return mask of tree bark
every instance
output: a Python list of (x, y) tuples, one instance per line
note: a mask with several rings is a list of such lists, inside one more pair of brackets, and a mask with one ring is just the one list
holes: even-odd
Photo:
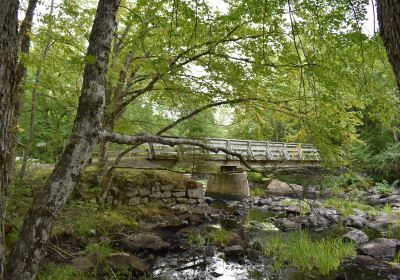
[(12, 122), (14, 109), (13, 105), (14, 101), (14, 95), (16, 87), (17, 73), (18, 35), (17, 31), (18, 25), (17, 13), (18, 11), (18, 0), (2, 0), (0, 3), (0, 89), (0, 279), (3, 279), (5, 260), (5, 244), (4, 226), (7, 203), (7, 190), (9, 185), (12, 157), (11, 148), (12, 150)]
[(377, 15), (380, 28), (380, 34), (384, 44), (388, 57), (393, 69), (396, 79), (398, 88), (400, 91), (400, 2), (397, 0), (377, 0)]
[(34, 279), (40, 262), (48, 243), (54, 223), (61, 210), (87, 165), (98, 139), (104, 107), (105, 85), (105, 79), (112, 38), (115, 26), (117, 10), (120, 0), (99, 0), (96, 14), (89, 40), (88, 55), (95, 57), (95, 63), (86, 63), (83, 76), (83, 82), (79, 104), (72, 134), (58, 163), (46, 183), (43, 189), (36, 194), (31, 207), (28, 212), (21, 229), (17, 243), (13, 248), (6, 269), (6, 279), (21, 280), (27, 280)]
[(25, 61), (29, 53), (31, 38), (30, 34), (35, 10), (38, 2), (38, 0), (29, 0), (28, 6), (26, 12), (24, 19), (21, 24), (19, 31), (18, 39), (20, 52), (19, 53), (19, 61), (17, 69), (17, 84), (14, 95), (14, 110), (12, 124), (13, 127), (11, 145), (12, 143), (11, 152), (11, 176), (14, 176), (15, 168), (15, 164), (17, 141), (19, 131), (18, 127), (19, 127), (20, 118), (23, 110), (25, 89), (24, 84), (24, 80), (26, 76), (27, 72)]

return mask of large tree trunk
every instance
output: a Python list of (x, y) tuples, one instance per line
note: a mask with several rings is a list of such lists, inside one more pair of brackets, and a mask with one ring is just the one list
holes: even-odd
[(18, 0), (2, 0), (0, 3), (0, 279), (3, 279), (4, 268), (5, 260), (4, 229), (7, 201), (7, 190), (9, 183), (12, 158), (11, 159), (12, 133), (12, 121), (14, 108), (13, 103), (15, 102), (13, 94), (16, 88), (16, 77), (18, 45), (18, 33), (17, 35), (18, 22), (17, 18), (18, 4)]
[(103, 116), (104, 102), (104, 85), (112, 37), (115, 26), (116, 14), (120, 0), (100, 0), (89, 41), (88, 54), (96, 59), (95, 63), (86, 63), (84, 71), (83, 82), (77, 115), (72, 134), (61, 158), (42, 190), (37, 193), (25, 219), (17, 242), (12, 251), (6, 269), (6, 279), (21, 280), (27, 280), (34, 279), (40, 262), (48, 243), (54, 223), (61, 210), (91, 158), (92, 152), (97, 142)]
[(377, 10), (378, 20), (380, 28), (380, 34), (387, 52), (388, 57), (391, 64), (396, 78), (397, 84), (400, 91), (400, 1), (396, 0), (377, 0)]

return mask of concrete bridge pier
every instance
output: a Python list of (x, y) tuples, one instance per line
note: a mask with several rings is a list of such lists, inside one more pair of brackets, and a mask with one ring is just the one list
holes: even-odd
[(209, 176), (205, 195), (207, 196), (219, 198), (240, 200), (244, 198), (249, 196), (249, 187), (247, 177), (247, 173), (243, 171), (244, 172), (235, 172), (234, 169), (236, 168), (229, 168), (225, 167), (221, 167), (221, 173), (211, 174)]

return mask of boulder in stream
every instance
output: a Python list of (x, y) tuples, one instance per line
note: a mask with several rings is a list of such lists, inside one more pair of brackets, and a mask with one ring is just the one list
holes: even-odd
[(159, 251), (168, 249), (170, 247), (170, 243), (166, 242), (163, 240), (158, 236), (154, 234), (148, 233), (137, 233), (139, 234), (134, 234), (120, 240), (121, 244), (125, 251), (126, 250), (132, 252), (136, 252), (146, 250), (155, 251)]
[(364, 218), (360, 216), (356, 215), (351, 215), (347, 217), (346, 217), (343, 222), (344, 226), (349, 227), (358, 228), (356, 229), (361, 229), (365, 227), (367, 225), (368, 221)]
[(358, 250), (359, 254), (364, 255), (370, 256), (376, 259), (379, 259), (392, 260), (395, 258), (396, 254), (400, 248), (400, 241), (396, 239), (378, 238), (373, 241), (360, 246), (357, 250)]
[(242, 258), (244, 255), (245, 250), (244, 249), (241, 245), (232, 245), (234, 246), (229, 246), (224, 249), (225, 256), (228, 258)]
[(342, 236), (343, 240), (353, 242), (356, 244), (363, 244), (369, 241), (369, 237), (362, 231), (358, 229), (353, 229)]
[(302, 195), (303, 191), (303, 187), (299, 185), (295, 184), (289, 184), (285, 182), (278, 180), (274, 179), (269, 182), (269, 183), (267, 187), (267, 192), (272, 194), (289, 195), (295, 195), (297, 196)]
[(398, 222), (398, 218), (397, 215), (385, 213), (386, 212), (380, 212), (377, 216), (372, 219), (368, 224), (368, 227), (375, 230), (381, 230), (388, 226), (390, 224), (395, 224)]
[(300, 224), (297, 223), (287, 218), (279, 218), (281, 219), (276, 219), (276, 224), (279, 229), (283, 231), (289, 231), (293, 230), (298, 229), (300, 228)]

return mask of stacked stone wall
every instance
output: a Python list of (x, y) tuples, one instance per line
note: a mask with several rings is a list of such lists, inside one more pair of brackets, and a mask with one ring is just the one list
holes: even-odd
[(204, 193), (202, 185), (195, 183), (188, 186), (182, 186), (164, 185), (159, 183), (155, 183), (154, 186), (148, 187), (142, 186), (138, 187), (132, 186), (124, 186), (123, 188), (113, 187), (106, 201), (107, 203), (115, 205), (123, 205), (134, 206), (143, 205), (152, 202), (161, 202), (166, 205), (171, 207), (178, 204), (187, 204), (189, 205), (204, 204)]

